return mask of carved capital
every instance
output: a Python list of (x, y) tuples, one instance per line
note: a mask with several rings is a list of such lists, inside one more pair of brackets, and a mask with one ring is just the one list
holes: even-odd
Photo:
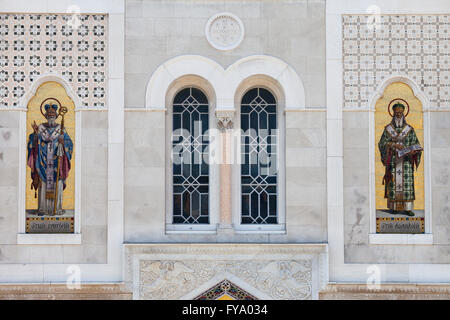
[(225, 110), (227, 111), (221, 110), (216, 110), (216, 114), (217, 122), (218, 120), (217, 126), (219, 130), (223, 131), (227, 129), (232, 129), (233, 127), (233, 120), (235, 111), (233, 110)]

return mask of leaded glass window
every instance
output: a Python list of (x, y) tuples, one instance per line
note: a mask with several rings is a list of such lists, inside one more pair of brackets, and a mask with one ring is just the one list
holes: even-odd
[(208, 148), (209, 140), (207, 134), (209, 126), (208, 100), (204, 93), (198, 89), (194, 88), (187, 88), (182, 90), (175, 96), (173, 106), (173, 137), (172, 141), (173, 179), (173, 224), (205, 224), (209, 223), (209, 183)]
[(275, 97), (267, 90), (262, 88), (256, 88), (248, 91), (243, 97), (241, 103), (241, 111), (240, 120), (242, 132), (241, 143), (241, 224), (277, 224), (277, 109)]

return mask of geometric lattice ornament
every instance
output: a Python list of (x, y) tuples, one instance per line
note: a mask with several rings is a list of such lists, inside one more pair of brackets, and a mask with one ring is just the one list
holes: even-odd
[(241, 127), (242, 131), (241, 142), (241, 224), (273, 224), (277, 223), (277, 122), (276, 101), (274, 97), (268, 90), (261, 88), (250, 89), (243, 97), (241, 104)]
[(251, 295), (242, 289), (231, 282), (227, 280), (223, 280), (210, 289), (193, 299), (196, 300), (258, 300), (257, 298)]
[(107, 43), (107, 15), (99, 14), (81, 14), (77, 15), (63, 14), (11, 14), (0, 14), (0, 107), (9, 107), (18, 106), (20, 99), (29, 89), (32, 83), (40, 74), (55, 73), (64, 78), (70, 85), (81, 101), (83, 107), (106, 107)]
[(208, 102), (206, 96), (199, 90), (195, 88), (187, 88), (180, 91), (175, 97), (173, 107), (173, 131), (172, 148), (173, 170), (173, 224), (185, 223), (189, 224), (198, 223), (205, 224), (209, 223), (209, 179), (208, 148), (209, 142), (208, 135), (209, 121)]
[(343, 59), (344, 107), (352, 109), (359, 108), (367, 108), (369, 100), (380, 84), (391, 75), (405, 75), (414, 81), (428, 98), (432, 107), (448, 107), (450, 103), (450, 70), (449, 55), (450, 15), (379, 15), (375, 16), (363, 15), (342, 15), (343, 30)]

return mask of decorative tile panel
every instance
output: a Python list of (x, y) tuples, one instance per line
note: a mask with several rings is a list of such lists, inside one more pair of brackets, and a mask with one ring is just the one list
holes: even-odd
[(352, 109), (363, 108), (368, 108), (369, 99), (379, 85), (391, 75), (404, 75), (414, 80), (421, 89), (428, 97), (432, 107), (449, 107), (450, 103), (449, 40), (449, 15), (382, 15), (377, 17), (366, 15), (342, 15), (343, 29), (343, 57), (344, 107)]
[(82, 102), (82, 107), (106, 107), (107, 43), (107, 15), (93, 14), (84, 14), (75, 16), (66, 14), (0, 14), (0, 107), (9, 107), (18, 106), (20, 99), (30, 87), (32, 83), (39, 75), (49, 73), (57, 73), (66, 79)]

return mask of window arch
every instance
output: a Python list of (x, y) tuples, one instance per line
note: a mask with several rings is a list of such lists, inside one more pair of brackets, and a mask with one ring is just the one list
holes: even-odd
[(187, 232), (202, 233), (215, 233), (219, 217), (220, 208), (219, 165), (210, 159), (214, 156), (214, 144), (216, 140), (214, 133), (216, 126), (214, 113), (216, 101), (215, 88), (205, 79), (196, 75), (184, 75), (173, 81), (167, 90), (165, 100), (166, 113), (165, 117), (166, 141), (165, 157), (166, 161), (165, 215), (166, 233), (183, 233)]
[(176, 94), (173, 102), (172, 123), (172, 182), (173, 224), (209, 224), (209, 171), (208, 150), (209, 140), (207, 136), (209, 127), (209, 106), (207, 96), (200, 90), (193, 87), (188, 87), (180, 91)]
[(240, 113), (237, 118), (240, 129), (240, 164), (236, 171), (235, 180), (240, 186), (239, 195), (235, 193), (234, 200), (238, 203), (235, 207), (234, 222), (238, 231), (279, 231), (284, 232), (285, 225), (284, 208), (284, 189), (283, 185), (284, 177), (283, 157), (284, 143), (282, 131), (284, 127), (283, 116), (280, 112), (280, 104), (276, 96), (268, 87), (263, 85), (268, 79), (260, 79), (263, 84), (249, 87), (241, 91), (243, 93), (239, 101), (240, 107)]
[(277, 105), (274, 95), (269, 90), (259, 87), (248, 90), (244, 95), (241, 101), (241, 106), (240, 121), (242, 133), (241, 140), (241, 224), (278, 224), (277, 213), (277, 154), (278, 136)]

